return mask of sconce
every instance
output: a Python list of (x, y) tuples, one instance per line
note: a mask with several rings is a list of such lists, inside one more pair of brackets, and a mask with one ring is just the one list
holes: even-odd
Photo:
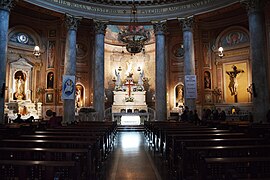
[(35, 46), (34, 48), (33, 55), (37, 58), (41, 55), (39, 46)]
[(118, 71), (122, 71), (122, 67), (120, 66), (119, 65)]
[(137, 69), (137, 71), (141, 71), (140, 65)]
[(224, 56), (223, 51), (224, 50), (223, 47), (219, 47), (218, 51), (219, 51), (218, 57), (219, 56), (221, 58)]

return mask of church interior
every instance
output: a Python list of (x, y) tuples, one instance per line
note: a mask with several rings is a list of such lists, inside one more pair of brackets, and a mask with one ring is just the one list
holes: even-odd
[(171, 179), (175, 180), (202, 179), (270, 179), (269, 143), (270, 133), (270, 72), (270, 1), (264, 0), (91, 0), (0, 0), (0, 166), (0, 179), (63, 179), (67, 180), (102, 179)]

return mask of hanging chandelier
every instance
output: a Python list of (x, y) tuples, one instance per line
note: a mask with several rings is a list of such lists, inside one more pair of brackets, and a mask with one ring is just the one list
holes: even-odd
[(126, 45), (126, 49), (129, 53), (133, 54), (140, 53), (144, 48), (145, 43), (150, 39), (150, 35), (149, 31), (146, 31), (143, 26), (138, 26), (137, 13), (137, 9), (133, 0), (130, 17), (130, 23), (127, 28), (119, 32), (118, 36), (118, 40)]

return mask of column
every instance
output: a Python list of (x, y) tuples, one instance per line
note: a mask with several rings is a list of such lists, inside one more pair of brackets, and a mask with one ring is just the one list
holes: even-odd
[(105, 100), (104, 75), (104, 40), (106, 28), (107, 27), (106, 22), (99, 21), (95, 21), (95, 71), (94, 90), (94, 108), (97, 112), (98, 114), (98, 118), (99, 122), (104, 120), (105, 105)]
[(0, 0), (0, 124), (4, 124), (4, 116), (5, 98), (6, 78), (6, 68), (7, 54), (8, 34), (9, 23), (10, 9), (11, 8), (13, 4), (13, 0)]
[(266, 54), (263, 52), (266, 52), (265, 47), (266, 47), (265, 43), (266, 35), (264, 27), (264, 20), (262, 7), (263, 7), (263, 0), (246, 0), (241, 3), (245, 4), (248, 12), (249, 21), (250, 41), (250, 57), (252, 65), (252, 71), (253, 93), (253, 118), (255, 123), (261, 121), (266, 122), (266, 116), (269, 105), (268, 83), (267, 78), (267, 71)]
[(162, 22), (156, 22), (152, 25), (154, 25), (155, 38), (156, 42), (156, 50), (155, 48), (156, 54), (156, 66), (155, 70), (156, 76), (155, 84), (156, 92), (155, 97), (156, 97), (155, 101), (156, 119), (157, 120), (163, 121), (167, 120), (167, 106), (166, 85), (166, 69), (165, 48), (165, 36), (164, 32), (166, 31), (166, 21)]
[[(194, 49), (193, 30), (193, 16), (185, 18), (183, 18), (179, 19), (180, 23), (181, 24), (182, 24), (183, 37), (184, 53), (184, 64), (185, 84), (185, 89), (184, 93), (185, 101), (185, 106), (189, 106), (189, 110), (195, 110), (196, 108), (196, 98), (197, 92), (194, 93), (194, 96), (187, 96), (187, 91), (191, 91), (190, 90), (187, 83), (186, 82), (187, 76), (191, 75), (195, 75), (195, 66)], [(196, 84), (195, 87), (197, 84), (195, 81)]]
[[(76, 48), (77, 28), (78, 24), (81, 19), (81, 17), (77, 17), (70, 15), (66, 14), (65, 21), (67, 28), (65, 52), (64, 75), (76, 76)], [(63, 99), (64, 111), (63, 124), (70, 124), (70, 123), (75, 121), (75, 97), (73, 92), (73, 98), (71, 99)], [(75, 83), (74, 82), (74, 86), (73, 91), (75, 91)]]

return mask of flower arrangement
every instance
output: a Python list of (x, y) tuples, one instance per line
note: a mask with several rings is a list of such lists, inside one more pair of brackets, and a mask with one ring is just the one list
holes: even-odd
[(125, 102), (134, 102), (134, 97), (126, 97), (125, 100)]

